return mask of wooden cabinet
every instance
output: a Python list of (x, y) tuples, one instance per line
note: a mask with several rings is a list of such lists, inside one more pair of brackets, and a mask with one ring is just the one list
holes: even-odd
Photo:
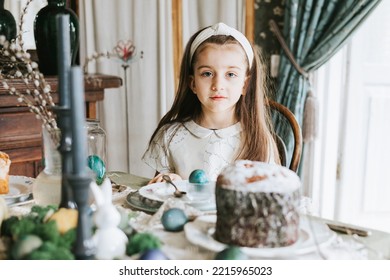
[[(0, 150), (9, 154), (12, 162), (11, 165), (10, 175), (22, 175), (35, 178), (42, 169), (42, 146), (41, 121), (36, 119), (35, 114), (29, 112), (28, 108), (19, 103), (15, 96), (11, 96), (0, 84)], [(96, 104), (104, 99), (104, 91), (108, 88), (119, 88), (122, 84), (122, 79), (116, 76), (102, 75), (97, 74), (95, 75), (89, 75), (85, 83), (85, 91), (86, 113), (86, 118), (96, 118)], [(57, 88), (57, 77), (45, 77), (45, 79), (51, 86), (54, 100), (56, 103), (58, 99)], [(11, 85), (21, 92), (25, 86), (20, 81), (16, 81)]]

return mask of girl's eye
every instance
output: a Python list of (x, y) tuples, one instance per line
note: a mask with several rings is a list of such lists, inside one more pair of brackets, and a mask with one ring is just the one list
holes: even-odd
[(212, 75), (212, 73), (208, 71), (206, 72), (204, 72), (200, 75), (206, 77), (211, 77)]
[(238, 76), (234, 73), (227, 73), (227, 76), (231, 78)]

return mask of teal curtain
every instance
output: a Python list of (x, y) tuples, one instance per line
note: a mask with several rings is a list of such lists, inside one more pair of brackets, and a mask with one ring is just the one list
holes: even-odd
[[(284, 7), (283, 37), (288, 47), (298, 64), (304, 71), (309, 73), (317, 69), (325, 63), (343, 46), (346, 41), (374, 9), (379, 4), (381, 0), (287, 0)], [(299, 74), (282, 50), (281, 55), (279, 68), (278, 85), (276, 96), (276, 100), (289, 108), (295, 115), (302, 127), (304, 107), (310, 85), (308, 79)], [(293, 143), (291, 134), (283, 123), (276, 123), (276, 132), (283, 138), (290, 153)]]

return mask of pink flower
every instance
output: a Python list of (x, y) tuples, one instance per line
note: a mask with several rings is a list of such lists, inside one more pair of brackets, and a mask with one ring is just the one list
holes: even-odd
[(114, 51), (117, 56), (124, 62), (126, 63), (130, 60), (134, 58), (136, 55), (136, 48), (131, 40), (127, 40), (127, 41), (120, 40), (114, 48)]

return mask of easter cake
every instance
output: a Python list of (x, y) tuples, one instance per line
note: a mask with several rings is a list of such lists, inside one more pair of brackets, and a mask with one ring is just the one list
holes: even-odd
[(278, 165), (246, 160), (239, 160), (223, 169), (217, 179), (215, 192), (216, 196), (217, 219), (214, 239), (225, 244), (256, 248), (270, 248), (287, 246), (296, 242), (299, 234), (299, 214), (298, 210), (300, 199), (300, 179), (295, 173), (287, 168)]
[(9, 173), (11, 162), (10, 158), (9, 158), (8, 154), (5, 153), (0, 151), (0, 194), (8, 194), (9, 192)]

